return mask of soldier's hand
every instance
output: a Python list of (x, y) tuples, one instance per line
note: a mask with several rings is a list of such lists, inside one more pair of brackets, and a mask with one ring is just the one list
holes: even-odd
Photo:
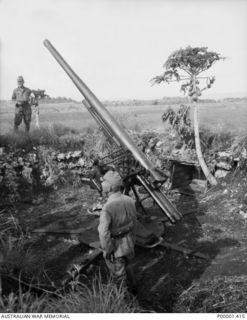
[(104, 258), (113, 262), (115, 258), (114, 254), (115, 250), (113, 249), (115, 249), (113, 243), (110, 243), (104, 251)]
[(114, 251), (110, 252), (106, 252), (105, 257), (106, 259), (111, 261), (112, 262), (113, 262), (115, 258), (114, 253)]

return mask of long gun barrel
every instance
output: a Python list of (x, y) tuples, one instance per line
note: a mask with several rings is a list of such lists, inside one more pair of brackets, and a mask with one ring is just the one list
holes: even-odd
[[(44, 40), (44, 44), (53, 56), (64, 70), (81, 93), (85, 99), (84, 104), (85, 106), (95, 119), (103, 128), (106, 134), (112, 138), (118, 146), (126, 150), (129, 150), (135, 159), (148, 173), (155, 184), (163, 183), (164, 178), (155, 167), (152, 162), (148, 159), (144, 153), (138, 149), (132, 140), (104, 106), (87, 86), (72, 69), (59, 53), (48, 40)], [(158, 205), (167, 216), (173, 222), (180, 219), (181, 215), (160, 190), (154, 187), (144, 178), (137, 176), (138, 180), (142, 183), (148, 192), (153, 198)]]
[(108, 111), (93, 93), (87, 86), (78, 76), (72, 69), (59, 53), (48, 40), (44, 40), (44, 44), (54, 57), (70, 78), (89, 104), (91, 105), (104, 120), (111, 129), (115, 133), (115, 137), (120, 144), (125, 146), (133, 155), (136, 160), (148, 171), (155, 181), (162, 181), (163, 177), (159, 174), (151, 161), (147, 158), (145, 154), (140, 151), (135, 145), (128, 135), (124, 131)]

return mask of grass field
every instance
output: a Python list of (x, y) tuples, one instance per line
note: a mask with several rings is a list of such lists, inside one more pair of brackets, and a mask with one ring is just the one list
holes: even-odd
[[(237, 133), (242, 133), (246, 131), (247, 125), (247, 110), (246, 101), (238, 101), (234, 102), (226, 102), (206, 103), (200, 104), (200, 122), (202, 126), (206, 126), (214, 131), (223, 130), (234, 131)], [(69, 102), (65, 103), (60, 103), (40, 104), (40, 126), (49, 126), (55, 123), (72, 128), (79, 131), (83, 131), (89, 127), (96, 127), (96, 124), (87, 110), (78, 103)], [(165, 127), (161, 120), (162, 113), (169, 107), (168, 103), (163, 105), (119, 106), (114, 106), (108, 107), (109, 110), (120, 123), (126, 127), (138, 131), (148, 129), (162, 130)], [(14, 111), (14, 105), (10, 102), (0, 102), (0, 134), (3, 134), (13, 129)], [(180, 105), (170, 105), (175, 109)]]

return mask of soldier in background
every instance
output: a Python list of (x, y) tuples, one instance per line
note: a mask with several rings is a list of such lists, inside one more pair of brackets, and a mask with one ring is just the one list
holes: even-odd
[(23, 119), (25, 124), (26, 132), (29, 132), (32, 113), (30, 102), (30, 101), (33, 96), (32, 92), (29, 88), (25, 87), (24, 86), (24, 80), (22, 76), (17, 77), (17, 83), (18, 87), (13, 91), (12, 98), (13, 101), (16, 101), (15, 108), (14, 130), (16, 133), (18, 130), (18, 128), (22, 121)]

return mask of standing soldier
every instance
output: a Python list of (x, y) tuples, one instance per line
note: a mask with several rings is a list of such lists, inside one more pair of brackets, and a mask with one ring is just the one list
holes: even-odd
[(31, 118), (32, 112), (30, 102), (32, 91), (28, 88), (24, 87), (24, 80), (22, 76), (19, 76), (17, 79), (18, 88), (14, 89), (12, 96), (12, 100), (16, 101), (15, 108), (14, 130), (16, 132), (18, 131), (18, 127), (21, 123), (23, 118), (25, 125), (27, 133), (28, 131), (29, 133)]
[(123, 281), (133, 293), (136, 293), (136, 287), (135, 278), (130, 263), (134, 256), (135, 237), (137, 220), (137, 214), (134, 200), (128, 196), (121, 194), (122, 180), (118, 173), (110, 170), (104, 175), (102, 185), (103, 192), (108, 195), (108, 199), (101, 212), (99, 226), (98, 228), (100, 241), (106, 263), (113, 277), (118, 283)]

